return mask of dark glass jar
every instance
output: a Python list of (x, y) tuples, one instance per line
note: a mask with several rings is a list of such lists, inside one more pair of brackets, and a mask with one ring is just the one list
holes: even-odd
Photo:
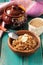
[(4, 9), (4, 13), (2, 18), (3, 18), (4, 21), (7, 26), (5, 27), (9, 27), (10, 26), (12, 28), (16, 28), (21, 27), (25, 22), (26, 24), (27, 16), (24, 9), (20, 6), (15, 4), (15, 5), (8, 6), (8, 7)]

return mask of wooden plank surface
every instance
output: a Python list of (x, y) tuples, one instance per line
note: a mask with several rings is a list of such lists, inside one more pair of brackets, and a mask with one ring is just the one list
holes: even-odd
[(19, 57), (19, 56), (12, 52), (8, 46), (8, 35), (5, 35), (2, 40), (2, 46), (1, 59), (1, 65), (13, 65), (11, 64), (15, 65), (13, 64), (18, 65), (22, 65), (22, 57)]
[(26, 57), (22, 57), (17, 55), (18, 54), (13, 53), (8, 46), (8, 35), (6, 34), (5, 33), (2, 39), (2, 44), (1, 57), (1, 65), (41, 65), (42, 64), (42, 60), (41, 49), (41, 45), (40, 47), (35, 53), (30, 56)]
[(0, 0), (0, 3), (7, 2), (11, 1), (9, 0)]

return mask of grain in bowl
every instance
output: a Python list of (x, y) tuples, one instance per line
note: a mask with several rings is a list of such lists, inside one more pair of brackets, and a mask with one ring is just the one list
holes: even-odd
[(41, 18), (35, 18), (31, 20), (28, 24), (29, 28), (28, 26), (28, 29), (38, 35), (41, 35), (43, 32), (43, 19)]
[(12, 41), (12, 45), (14, 49), (20, 50), (23, 51), (29, 51), (33, 49), (37, 46), (37, 40), (36, 42), (35, 38), (30, 35), (26, 34), (22, 35), (20, 35), (17, 39)]

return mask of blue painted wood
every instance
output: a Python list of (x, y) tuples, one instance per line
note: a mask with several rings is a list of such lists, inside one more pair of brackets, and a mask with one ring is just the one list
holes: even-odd
[[(24, 57), (24, 65), (41, 65), (42, 63), (42, 59), (41, 50), (41, 46), (35, 53), (30, 56), (26, 57)], [(26, 59), (26, 60), (25, 61), (25, 59)]]
[(0, 57), (1, 55), (1, 49), (2, 43), (2, 39), (0, 37)]
[(41, 44), (42, 48), (42, 55), (43, 53), (43, 32), (41, 36), (40, 35), (42, 46)]
[(13, 52), (12, 52), (8, 46), (8, 35), (6, 33), (3, 37), (2, 41), (2, 45), (1, 58), (1, 65), (22, 65), (22, 57), (19, 56)]
[(41, 49), (41, 45), (40, 47), (35, 53), (30, 56), (26, 57), (23, 57), (23, 58), (12, 52), (8, 46), (8, 35), (6, 34), (5, 33), (2, 39), (2, 45), (1, 58), (1, 64), (4, 65), (13, 65), (11, 64), (16, 65), (41, 65), (42, 64), (42, 60)]
[(41, 40), (40, 47), (35, 53), (30, 56), (26, 57), (24, 57), (24, 64), (22, 65), (42, 65), (42, 46), (41, 45), (43, 44), (42, 40), (43, 42), (42, 38), (43, 40), (43, 35), (41, 35), (40, 38)]
[(6, 2), (9, 2), (11, 0), (6, 0)]
[(2, 2), (4, 2), (4, 0), (0, 0), (0, 4)]
[(0, 0), (0, 3), (5, 2), (9, 2), (11, 0)]

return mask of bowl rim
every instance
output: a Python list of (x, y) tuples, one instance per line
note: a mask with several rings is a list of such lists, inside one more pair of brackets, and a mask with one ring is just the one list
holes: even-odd
[(40, 38), (34, 33), (30, 31), (26, 30), (20, 30), (15, 33), (17, 33), (21, 31), (23, 32), (26, 31), (30, 33), (36, 37), (38, 42), (38, 45), (33, 49), (29, 51), (22, 51), (14, 49), (11, 45), (9, 41), (10, 41), (11, 38), (8, 38), (8, 45), (12, 51), (20, 53), (34, 53), (40, 46)]

